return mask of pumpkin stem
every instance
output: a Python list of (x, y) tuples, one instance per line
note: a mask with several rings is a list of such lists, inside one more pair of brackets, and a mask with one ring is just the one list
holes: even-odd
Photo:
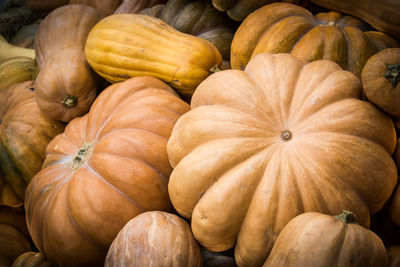
[(92, 150), (92, 146), (89, 142), (89, 144), (84, 144), (78, 151), (73, 159), (72, 164), (72, 169), (75, 170), (81, 166), (85, 161), (87, 157), (90, 153)]
[(384, 76), (392, 83), (393, 87), (397, 87), (396, 86), (400, 81), (400, 63), (396, 64), (386, 64), (386, 72)]
[(215, 65), (211, 68), (209, 70), (210, 72), (215, 73), (221, 71), (218, 66), (217, 64)]
[(283, 132), (282, 131), (281, 135), (280, 135), (284, 142), (285, 141), (289, 141), (292, 137), (292, 133), (289, 131), (287, 130)]
[(75, 106), (76, 106), (77, 102), (77, 97), (69, 94), (68, 94), (61, 100), (61, 104), (66, 108), (71, 108)]
[(353, 213), (347, 210), (343, 210), (341, 214), (339, 215), (334, 216), (335, 218), (340, 220), (346, 223), (347, 224), (354, 223), (352, 224), (357, 224), (356, 217)]

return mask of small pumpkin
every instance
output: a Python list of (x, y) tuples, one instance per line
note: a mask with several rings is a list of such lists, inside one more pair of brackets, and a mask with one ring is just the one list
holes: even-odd
[(191, 110), (180, 117), (174, 127), (166, 149), (173, 169), (168, 186), (169, 195), (176, 210), (183, 216), (191, 219), (191, 225), (195, 238), (205, 248), (214, 251), (223, 251), (235, 246), (235, 260), (239, 266), (259, 266), (264, 263), (278, 234), (290, 220), (301, 213), (313, 211), (334, 215), (340, 213), (343, 208), (354, 211), (361, 226), (369, 227), (370, 215), (380, 210), (391, 195), (397, 183), (397, 172), (395, 164), (391, 156), (395, 148), (396, 136), (392, 120), (384, 113), (370, 103), (360, 100), (362, 88), (359, 79), (352, 73), (342, 70), (338, 64), (328, 60), (320, 60), (305, 64), (293, 55), (264, 53), (254, 57), (244, 70), (224, 70), (211, 75), (198, 86), (191, 100)]
[(55, 267), (58, 266), (48, 260), (44, 254), (40, 252), (29, 251), (22, 254), (16, 258), (11, 267)]
[(35, 37), (35, 49), (37, 62), (40, 70), (35, 83), (36, 90), (36, 100), (41, 111), (48, 117), (52, 119), (67, 122), (74, 118), (86, 114), (97, 95), (98, 75), (91, 69), (86, 60), (84, 52), (84, 47), (88, 33), (91, 29), (103, 16), (97, 9), (84, 5), (75, 5), (71, 4), (53, 10), (41, 23)]
[(358, 225), (354, 214), (348, 211), (343, 211), (340, 215), (332, 216), (315, 212), (304, 213), (292, 219), (283, 229), (279, 235), (269, 256), (263, 266), (284, 267), (306, 266), (321, 267), (331, 266), (376, 267), (381, 267), (386, 266), (387, 258), (387, 254), (386, 249), (381, 239), (374, 233), (368, 229)]
[(90, 6), (95, 8), (102, 12), (103, 14), (107, 16), (113, 14), (115, 11), (120, 5), (122, 1), (123, 0), (69, 0), (69, 4), (82, 4)]
[(230, 50), (231, 43), (235, 32), (235, 27), (228, 18), (214, 8), (210, 3), (203, 1), (175, 0), (170, 0), (164, 5), (158, 5), (138, 11), (139, 14), (147, 14), (159, 18), (164, 21), (169, 25), (182, 32), (190, 34), (210, 41), (219, 51), (226, 62), (223, 69), (229, 68)]
[[(362, 69), (369, 57), (376, 53), (374, 42), (375, 38), (369, 39), (369, 35), (363, 32), (368, 32), (368, 25), (358, 19), (335, 12), (324, 12), (314, 15), (303, 7), (287, 3), (272, 3), (256, 10), (247, 17), (238, 28), (233, 39), (231, 49), (231, 67), (237, 69), (244, 69), (250, 59), (259, 53), (290, 53), (296, 56), (306, 63), (321, 59), (327, 59), (336, 62), (344, 69), (352, 72), (359, 78)], [(393, 38), (386, 36), (385, 40), (390, 39), (395, 48), (400, 46)]]
[(50, 140), (64, 130), (64, 125), (49, 119), (42, 114), (37, 106), (34, 96), (33, 80), (16, 84), (0, 91), (0, 193), (0, 205), (5, 205), (15, 207), (22, 206), (24, 199), (26, 186), (31, 179), (40, 169), (45, 157), (45, 149)]
[(122, 0), (122, 2), (118, 8), (116, 10), (114, 14), (132, 13), (136, 13), (143, 9), (152, 7), (156, 5), (163, 4), (167, 2), (167, 0)]
[(37, 73), (37, 67), (35, 63), (31, 58), (27, 57), (15, 57), (4, 61), (4, 62), (0, 63), (0, 90), (5, 89), (14, 84), (19, 83), (26, 81), (35, 80)]
[(387, 248), (388, 262), (387, 267), (396, 267), (400, 266), (400, 246), (391, 246)]
[(24, 212), (22, 208), (18, 208), (4, 207), (0, 207), (0, 266), (10, 266), (17, 257), (21, 254), (32, 249), (31, 247), (29, 235), (26, 224)]
[(369, 101), (370, 101), (389, 114), (396, 117), (400, 117), (400, 48), (387, 48), (370, 57), (362, 70), (361, 79), (364, 91)]
[(0, 63), (1, 63), (8, 59), (15, 57), (22, 56), (32, 58), (30, 59), (35, 59), (35, 53), (34, 49), (21, 47), (14, 45), (10, 44), (5, 38), (0, 35)]
[(105, 18), (95, 25), (90, 32), (86, 42), (85, 50), (87, 59), (92, 68), (101, 76), (112, 83), (124, 81), (132, 77), (147, 75), (163, 80), (184, 96), (190, 96), (200, 82), (212, 73), (216, 67), (220, 66), (222, 59), (220, 52), (212, 43), (204, 39), (180, 32), (159, 19), (139, 14), (115, 14)]
[(36, 33), (41, 21), (41, 18), (33, 23), (22, 27), (12, 38), (10, 41), (10, 44), (15, 45), (21, 47), (34, 49), (34, 41)]
[(202, 266), (202, 260), (200, 248), (193, 236), (190, 227), (186, 221), (174, 214), (161, 211), (149, 211), (141, 214), (132, 219), (123, 227), (114, 240), (109, 248), (105, 262), (105, 267), (114, 267), (123, 266), (140, 267), (145, 266), (154, 267), (185, 266), (198, 267)]
[(57, 136), (48, 145), (46, 151), (46, 159), (40, 172), (36, 175), (27, 188), (25, 204), (28, 228), (34, 242), (40, 251), (46, 254), (48, 259), (62, 266), (98, 266), (103, 264), (108, 248), (118, 233), (129, 220), (141, 213), (151, 210), (172, 211), (172, 206), (168, 196), (167, 185), (172, 168), (169, 164), (166, 152), (166, 144), (175, 122), (180, 115), (190, 108), (168, 85), (153, 77), (137, 77), (110, 86), (97, 97), (88, 114), (73, 120), (68, 124), (63, 134)]

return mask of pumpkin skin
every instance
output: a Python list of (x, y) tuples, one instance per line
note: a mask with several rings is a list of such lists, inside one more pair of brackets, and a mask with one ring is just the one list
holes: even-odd
[(101, 11), (101, 12), (107, 16), (113, 14), (115, 11), (120, 5), (122, 1), (123, 0), (69, 0), (69, 4), (82, 4), (90, 6), (95, 8)]
[(35, 79), (37, 74), (37, 66), (31, 58), (27, 57), (14, 57), (5, 61), (0, 64), (0, 90), (5, 89), (14, 84), (21, 83), (25, 81), (30, 81)]
[(387, 249), (388, 261), (387, 267), (396, 267), (400, 266), (400, 246), (391, 246)]
[(17, 257), (21, 254), (32, 249), (29, 240), (29, 235), (26, 224), (24, 212), (22, 208), (16, 208), (6, 207), (2, 206), (4, 207), (0, 207), (0, 244), (1, 242), (0, 251), (0, 266), (10, 266)]
[(224, 65), (226, 70), (229, 68), (230, 50), (231, 43), (234, 35), (235, 28), (234, 26), (227, 17), (213, 7), (210, 3), (202, 1), (176, 0), (170, 0), (164, 5), (158, 5), (138, 11), (138, 14), (144, 14), (153, 16), (161, 19), (169, 25), (182, 32), (190, 34), (210, 41), (219, 51), (226, 62)]
[(57, 265), (53, 264), (53, 263), (46, 259), (46, 257), (43, 253), (39, 252), (37, 252), (29, 251), (22, 254), (16, 258), (12, 265), (12, 267), (52, 267), (52, 266), (56, 267)]
[(396, 0), (385, 0), (375, 1), (353, 0), (349, 1), (343, 0), (309, 0), (312, 2), (322, 7), (352, 15), (359, 18), (368, 23), (378, 30), (386, 33), (398, 39), (400, 38), (400, 2)]
[(64, 130), (64, 125), (49, 119), (42, 114), (37, 106), (34, 96), (33, 87), (33, 81), (28, 81), (16, 84), (0, 91), (0, 177), (0, 205), (5, 205), (15, 207), (22, 206), (24, 199), (26, 186), (31, 179), (40, 169), (45, 157), (45, 149), (47, 145), (53, 138)]
[[(368, 29), (366, 24), (358, 19), (335, 12), (328, 12), (320, 13), (314, 16), (309, 11), (302, 7), (287, 3), (273, 3), (256, 10), (245, 19), (236, 31), (231, 48), (231, 66), (235, 69), (244, 69), (250, 58), (260, 53), (290, 53), (296, 56), (306, 63), (321, 59), (328, 59), (336, 62), (344, 69), (352, 72), (359, 78), (362, 69), (368, 58), (377, 52), (374, 43), (363, 33)], [(394, 39), (392, 42), (396, 44)]]
[(114, 13), (115, 14), (132, 13), (136, 13), (143, 9), (152, 7), (159, 4), (163, 4), (167, 2), (167, 0), (122, 0), (122, 2), (119, 7), (118, 7)]
[(354, 217), (351, 213), (344, 211), (340, 216), (332, 216), (314, 212), (305, 213), (297, 216), (288, 223), (283, 229), (279, 235), (273, 248), (267, 260), (263, 266), (285, 267), (302, 266), (329, 267), (327, 266), (379, 267), (386, 266), (387, 258), (386, 249), (381, 239), (373, 232), (357, 224)]
[(74, 5), (70, 4), (56, 9), (46, 16), (40, 25), (35, 37), (35, 50), (37, 62), (40, 70), (35, 83), (36, 91), (36, 100), (41, 111), (48, 117), (52, 119), (67, 122), (76, 117), (87, 113), (96, 96), (98, 81), (98, 76), (90, 67), (85, 58), (84, 47), (87, 36), (90, 30), (103, 16), (97, 9), (84, 5)]
[(1, 63), (11, 58), (16, 57), (22, 56), (24, 57), (28, 57), (32, 59), (35, 59), (35, 53), (34, 49), (20, 47), (9, 43), (7, 41), (4, 37), (0, 35), (0, 63)]
[(222, 251), (235, 246), (235, 261), (240, 266), (259, 266), (263, 264), (278, 234), (287, 223), (298, 214), (313, 211), (329, 214), (339, 214), (343, 208), (354, 211), (361, 225), (368, 227), (370, 215), (378, 211), (389, 198), (397, 182), (396, 167), (391, 156), (395, 147), (395, 130), (390, 118), (370, 103), (358, 99), (361, 95), (361, 83), (355, 76), (332, 61), (320, 60), (305, 65), (293, 55), (264, 53), (254, 57), (247, 66), (245, 71), (235, 70), (220, 71), (210, 76), (198, 86), (191, 100), (191, 110), (178, 119), (168, 142), (167, 151), (173, 169), (168, 187), (171, 200), (176, 210), (183, 216), (191, 219), (191, 225), (195, 238), (205, 248), (214, 251)]
[(364, 67), (361, 74), (361, 79), (364, 91), (369, 101), (370, 101), (389, 114), (396, 117), (400, 117), (400, 82), (400, 48), (387, 48), (370, 57)]
[(92, 68), (105, 79), (113, 83), (123, 81), (132, 77), (147, 75), (163, 80), (184, 96), (190, 96), (200, 82), (210, 75), (214, 68), (220, 65), (222, 60), (221, 54), (214, 45), (204, 39), (180, 32), (159, 19), (145, 15), (135, 14), (116, 14), (107, 17), (99, 22), (90, 32), (85, 46), (86, 57)]
[(139, 267), (144, 266), (154, 267), (171, 266), (188, 266), (198, 267), (202, 266), (202, 259), (199, 246), (194, 238), (189, 225), (181, 218), (176, 215), (170, 213), (159, 211), (149, 211), (141, 214), (132, 219), (123, 227), (114, 240), (109, 249), (105, 262), (105, 267), (131, 266), (135, 266)]
[(41, 170), (32, 181), (26, 191), (26, 207), (28, 228), (34, 242), (41, 252), (46, 254), (49, 260), (56, 262), (59, 266), (95, 266), (103, 264), (108, 248), (117, 234), (128, 221), (140, 213), (150, 210), (172, 211), (172, 206), (168, 196), (167, 185), (171, 169), (166, 152), (166, 142), (178, 117), (189, 109), (188, 104), (181, 100), (171, 88), (159, 80), (151, 77), (136, 77), (125, 82), (115, 84), (107, 88), (98, 96), (89, 113), (70, 122), (63, 133), (54, 138), (46, 149), (46, 159)]
[(10, 42), (10, 44), (12, 44), (21, 47), (34, 49), (34, 41), (36, 33), (41, 21), (41, 18), (33, 23), (23, 27), (13, 36)]

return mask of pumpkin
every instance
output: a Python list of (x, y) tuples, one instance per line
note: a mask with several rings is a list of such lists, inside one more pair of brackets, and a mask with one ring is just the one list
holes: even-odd
[(357, 224), (356, 219), (352, 213), (348, 211), (343, 211), (340, 215), (332, 216), (315, 212), (304, 213), (292, 219), (283, 229), (279, 235), (273, 248), (267, 260), (263, 266), (285, 267), (304, 266), (323, 267), (327, 266), (382, 267), (386, 265), (387, 257), (386, 249), (381, 239), (373, 232)]
[(96, 96), (98, 81), (98, 75), (91, 69), (86, 60), (84, 52), (84, 47), (87, 36), (90, 30), (103, 16), (97, 9), (84, 5), (74, 5), (70, 4), (56, 9), (46, 16), (40, 25), (35, 37), (35, 49), (38, 65), (40, 70), (35, 84), (36, 90), (36, 100), (41, 111), (48, 117), (52, 119), (67, 122), (74, 118), (87, 113)]
[(48, 267), (57, 266), (48, 260), (44, 254), (40, 252), (29, 251), (22, 254), (16, 258), (12, 265), (12, 267)]
[(164, 21), (169, 25), (182, 32), (190, 34), (210, 41), (220, 52), (225, 62), (223, 69), (229, 69), (230, 47), (234, 34), (235, 28), (228, 18), (214, 8), (210, 3), (203, 1), (175, 0), (170, 0), (164, 5), (156, 5), (150, 8), (143, 9), (137, 13), (144, 14), (153, 16), (159, 18)]
[(45, 157), (45, 148), (52, 138), (63, 131), (64, 127), (61, 123), (54, 122), (43, 115), (40, 111), (35, 101), (33, 87), (33, 81), (28, 81), (16, 84), (0, 91), (0, 193), (0, 205), (5, 205), (15, 207), (22, 206), (24, 199), (26, 186), (31, 179), (40, 169)]
[(22, 208), (18, 208), (4, 207), (0, 207), (0, 266), (10, 266), (17, 257), (21, 254), (32, 249), (29, 240), (29, 234), (26, 227), (25, 218), (24, 212)]
[(10, 86), (14, 84), (19, 83), (26, 81), (35, 80), (37, 73), (37, 67), (35, 63), (31, 58), (27, 57), (15, 57), (4, 61), (4, 62), (0, 63), (0, 90), (5, 89)]
[(312, 2), (327, 9), (335, 10), (357, 17), (368, 23), (378, 30), (386, 33), (398, 39), (400, 38), (400, 2), (396, 0), (365, 1), (363, 0), (353, 0), (349, 1), (345, 0), (309, 0)]
[(69, 0), (69, 4), (82, 4), (87, 5), (93, 7), (97, 9), (107, 16), (113, 14), (115, 11), (120, 5), (122, 1), (123, 0)]
[(123, 227), (114, 240), (109, 248), (105, 262), (105, 267), (134, 266), (140, 267), (145, 266), (153, 267), (182, 266), (189, 266), (198, 267), (202, 266), (202, 259), (199, 246), (193, 236), (188, 223), (176, 215), (161, 211), (149, 211), (141, 214), (132, 219)]
[(389, 198), (397, 182), (396, 166), (391, 156), (395, 147), (396, 138), (394, 126), (390, 118), (370, 103), (358, 99), (361, 95), (361, 83), (352, 73), (342, 70), (338, 64), (328, 60), (320, 60), (305, 64), (293, 55), (264, 53), (256, 56), (250, 61), (245, 70), (224, 70), (211, 75), (198, 86), (191, 100), (191, 110), (179, 118), (174, 127), (167, 146), (167, 152), (173, 169), (168, 187), (170, 198), (176, 210), (183, 216), (191, 219), (191, 226), (195, 237), (202, 246), (213, 251), (222, 251), (235, 246), (235, 260), (239, 266), (259, 266), (263, 264), (278, 234), (290, 220), (301, 213), (312, 211), (338, 215), (342, 209), (353, 210), (361, 225), (368, 227), (370, 215), (378, 211)]
[(12, 38), (10, 41), (10, 44), (21, 47), (34, 49), (34, 41), (36, 33), (37, 30), (40, 24), (41, 20), (39, 19), (33, 23), (22, 27)]
[(45, 11), (47, 12), (67, 4), (69, 0), (25, 0), (25, 3), (27, 7), (31, 10), (36, 11)]
[(203, 262), (203, 267), (235, 267), (237, 266), (233, 257), (221, 254), (222, 253), (217, 252), (213, 252), (203, 248), (201, 249)]
[[(334, 61), (343, 68), (352, 72), (359, 78), (362, 69), (368, 58), (377, 52), (373, 41), (363, 32), (368, 29), (366, 24), (358, 19), (335, 12), (324, 12), (313, 16), (309, 11), (302, 7), (287, 3), (273, 3), (258, 9), (252, 13), (244, 20), (235, 33), (231, 48), (231, 67), (237, 69), (244, 69), (251, 57), (261, 53), (290, 53), (296, 56), (306, 63), (320, 59), (326, 59)], [(400, 45), (394, 40), (388, 36), (384, 39), (392, 39), (391, 44)]]
[(68, 124), (63, 134), (54, 138), (46, 148), (47, 155), (41, 171), (34, 177), (26, 191), (26, 206), (28, 228), (34, 242), (41, 252), (46, 254), (49, 260), (56, 262), (59, 266), (97, 266), (103, 264), (108, 248), (118, 233), (127, 222), (138, 214), (151, 210), (172, 211), (172, 206), (168, 196), (167, 185), (171, 169), (165, 148), (174, 124), (178, 117), (189, 109), (188, 104), (181, 100), (169, 86), (154, 77), (137, 77), (109, 86), (97, 98), (87, 115), (75, 119)]
[(191, 95), (199, 83), (211, 74), (213, 70), (221, 64), (222, 58), (220, 53), (212, 43), (204, 39), (180, 32), (159, 19), (145, 15), (135, 14), (115, 14), (105, 18), (95, 25), (90, 32), (86, 42), (85, 50), (87, 59), (92, 68), (105, 79), (113, 83), (123, 81), (132, 77), (146, 75), (161, 79), (177, 90), (181, 94), (185, 96)]
[(391, 246), (387, 248), (388, 262), (387, 267), (396, 267), (400, 266), (400, 246)]
[(152, 7), (159, 4), (163, 4), (167, 2), (167, 0), (122, 0), (122, 2), (119, 7), (118, 7), (114, 13), (114, 14), (131, 13), (136, 13), (143, 9), (147, 8)]
[(32, 59), (35, 59), (35, 53), (34, 49), (19, 47), (15, 45), (10, 44), (5, 38), (0, 35), (0, 63), (1, 63), (8, 59), (15, 57), (21, 56), (28, 57)]
[(400, 186), (397, 186), (397, 188), (394, 193), (391, 200), (390, 205), (390, 217), (393, 222), (394, 223), (398, 226), (400, 227)]
[(389, 114), (396, 117), (400, 117), (400, 62), (400, 48), (387, 48), (370, 57), (362, 70), (361, 79), (364, 91), (369, 101), (370, 101)]

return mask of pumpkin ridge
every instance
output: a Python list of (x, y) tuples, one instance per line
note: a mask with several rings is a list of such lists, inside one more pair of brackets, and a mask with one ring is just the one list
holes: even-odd
[[(344, 223), (344, 229), (345, 227), (342, 240), (341, 245), (338, 250), (337, 258), (339, 259), (343, 253), (344, 248), (345, 246), (348, 234), (348, 227), (349, 227), (347, 223), (343, 222), (341, 223)], [(338, 263), (340, 262), (338, 261), (337, 261)]]

